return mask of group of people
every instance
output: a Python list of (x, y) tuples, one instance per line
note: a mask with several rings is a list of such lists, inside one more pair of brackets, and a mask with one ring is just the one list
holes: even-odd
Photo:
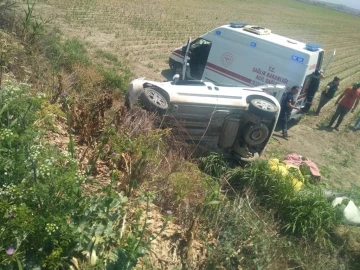
[[(307, 88), (307, 96), (305, 102), (305, 106), (301, 109), (295, 106), (294, 96), (298, 94), (300, 87), (298, 86), (293, 86), (290, 91), (285, 94), (281, 102), (281, 109), (279, 118), (282, 128), (282, 134), (286, 139), (288, 136), (288, 122), (290, 118), (292, 110), (296, 109), (305, 113), (309, 112), (313, 102), (313, 99), (320, 85), (320, 81), (324, 76), (322, 70), (316, 70), (312, 75), (312, 77)], [(359, 104), (360, 98), (360, 82), (356, 82), (351, 86), (345, 89), (345, 91), (341, 94), (339, 96), (335, 103), (337, 107), (335, 112), (326, 128), (332, 128), (333, 124), (336, 122), (334, 129), (338, 131), (339, 127), (345, 116), (349, 111), (354, 112)], [(318, 106), (315, 112), (317, 116), (319, 115), (323, 106), (329, 102), (334, 96), (339, 87), (340, 82), (340, 78), (336, 77), (328, 83), (324, 90), (322, 91)], [(355, 129), (360, 129), (360, 116), (354, 124)]]

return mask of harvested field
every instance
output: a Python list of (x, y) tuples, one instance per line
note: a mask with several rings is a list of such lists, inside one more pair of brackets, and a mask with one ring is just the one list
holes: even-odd
[[(341, 78), (341, 90), (360, 79), (360, 59), (358, 55), (360, 50), (360, 17), (347, 14), (321, 7), (310, 5), (295, 1), (277, 0), (271, 2), (263, 0), (257, 2), (233, 0), (186, 1), (177, 2), (166, 0), (147, 1), (139, 0), (132, 1), (98, 0), (89, 1), (77, 0), (46, 0), (37, 2), (36, 12), (44, 18), (51, 18), (51, 24), (57, 25), (66, 37), (76, 37), (86, 43), (90, 52), (94, 55), (100, 50), (117, 56), (121, 63), (131, 69), (135, 77), (144, 76), (153, 79), (164, 80), (168, 67), (167, 60), (172, 50), (184, 44), (189, 36), (195, 37), (217, 26), (233, 21), (247, 21), (270, 29), (275, 33), (305, 42), (316, 42), (321, 44), (326, 51), (325, 60), (334, 48), (338, 51), (327, 71), (320, 88), (337, 76)], [(275, 137), (269, 146), (267, 154), (282, 156), (287, 153), (296, 152), (312, 159), (320, 166), (326, 184), (332, 188), (349, 190), (354, 185), (360, 184), (360, 169), (357, 163), (360, 159), (357, 149), (360, 145), (359, 132), (354, 132), (349, 129), (360, 109), (354, 114), (348, 114), (339, 132), (329, 132), (321, 129), (322, 125), (327, 123), (335, 109), (334, 100), (325, 106), (320, 117), (306, 116), (297, 125), (290, 129), (290, 137), (288, 141)]]

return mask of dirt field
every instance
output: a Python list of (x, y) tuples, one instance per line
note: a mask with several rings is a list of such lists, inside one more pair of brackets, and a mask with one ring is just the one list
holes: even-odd
[[(275, 33), (305, 42), (316, 42), (321, 44), (326, 51), (325, 60), (333, 49), (338, 50), (335, 58), (326, 73), (326, 78), (322, 81), (321, 88), (336, 75), (342, 78), (341, 91), (355, 81), (360, 81), (360, 17), (302, 3), (288, 0), (265, 1), (233, 0), (185, 1), (155, 0), (151, 1), (137, 0), (130, 1), (108, 0), (95, 0), (91, 1), (77, 0), (38, 0), (35, 12), (46, 19), (51, 19), (51, 24), (57, 25), (66, 37), (76, 37), (87, 43), (90, 53), (100, 50), (116, 55), (124, 65), (129, 66), (135, 77), (142, 76), (162, 81), (168, 67), (167, 60), (172, 50), (184, 44), (189, 36), (195, 37), (219, 25), (234, 21), (246, 21), (269, 28)], [(335, 109), (334, 100), (325, 106), (320, 117), (306, 116), (289, 131), (290, 137), (287, 141), (275, 135), (267, 151), (268, 156), (274, 155), (281, 158), (288, 153), (295, 152), (310, 158), (319, 165), (325, 183), (330, 188), (352, 192), (360, 183), (360, 168), (357, 164), (360, 160), (358, 149), (360, 145), (360, 131), (355, 132), (350, 129), (356, 114), (360, 114), (360, 107), (354, 115), (349, 113), (339, 131), (328, 131), (321, 128), (328, 121)]]

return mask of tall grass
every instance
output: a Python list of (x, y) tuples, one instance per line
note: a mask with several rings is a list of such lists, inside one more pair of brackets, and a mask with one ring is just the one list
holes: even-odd
[(240, 183), (250, 187), (259, 198), (261, 204), (265, 207), (274, 211), (277, 215), (284, 231), (285, 232), (297, 236), (313, 239), (321, 245), (326, 246), (330, 244), (330, 234), (339, 222), (337, 215), (331, 205), (324, 196), (321, 187), (305, 183), (300, 191), (296, 191), (293, 180), (294, 175), (291, 174), (284, 176), (279, 172), (271, 170), (267, 161), (258, 161), (243, 168), (238, 168), (232, 171), (229, 181), (236, 187)]
[[(300, 177), (296, 173), (284, 177), (282, 173), (270, 169), (267, 160), (261, 160), (249, 164), (243, 168), (239, 167), (231, 169), (223, 157), (213, 154), (200, 160), (200, 167), (221, 183), (223, 192), (227, 190), (229, 196), (221, 198), (215, 208), (203, 212), (202, 219), (205, 228), (215, 236), (215, 241), (207, 244), (208, 258), (203, 269), (237, 269), (241, 267), (245, 269), (277, 269), (284, 268), (339, 269), (341, 264), (337, 260), (344, 261), (340, 254), (341, 248), (334, 247), (331, 238), (340, 219), (331, 205), (325, 198), (320, 187), (306, 184), (298, 192), (293, 180), (293, 176)], [(329, 260), (327, 256), (337, 256), (337, 259)], [(309, 249), (306, 256), (302, 249)], [(227, 187), (227, 179), (232, 188)], [(309, 262), (310, 257), (316, 261)], [(319, 246), (322, 251), (318, 253)]]
[(209, 227), (203, 227), (204, 232), (214, 234), (214, 240), (207, 243), (208, 256), (203, 268), (208, 270), (223, 269), (315, 269), (332, 270), (345, 269), (344, 264), (345, 260), (341, 254), (341, 248), (336, 250), (319, 249), (318, 246), (313, 245), (313, 240), (306, 237), (298, 238), (291, 237), (288, 235), (282, 235), (279, 231), (280, 224), (273, 211), (269, 211), (258, 204), (257, 199), (250, 194), (246, 195), (242, 194), (229, 201), (220, 205), (219, 212), (219, 217), (216, 222), (208, 222)]

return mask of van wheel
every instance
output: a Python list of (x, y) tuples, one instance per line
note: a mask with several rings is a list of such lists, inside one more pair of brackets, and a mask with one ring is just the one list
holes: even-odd
[(181, 75), (182, 73), (182, 65), (177, 63), (175, 63), (172, 67), (173, 76), (174, 75), (178, 74)]
[(151, 88), (144, 88), (144, 93), (140, 96), (140, 100), (142, 104), (147, 110), (155, 112), (163, 113), (167, 112), (166, 111), (169, 107), (168, 99), (161, 93), (155, 89)]
[(267, 138), (269, 134), (269, 130), (267, 126), (263, 124), (257, 124), (255, 125), (250, 125), (246, 127), (244, 131), (242, 136), (245, 142), (249, 145), (253, 146), (258, 145), (264, 142)]
[(276, 114), (278, 110), (277, 106), (275, 104), (270, 101), (263, 99), (259, 99), (255, 98), (250, 101), (249, 107), (249, 111), (257, 116), (258, 116), (262, 118), (273, 118)]

